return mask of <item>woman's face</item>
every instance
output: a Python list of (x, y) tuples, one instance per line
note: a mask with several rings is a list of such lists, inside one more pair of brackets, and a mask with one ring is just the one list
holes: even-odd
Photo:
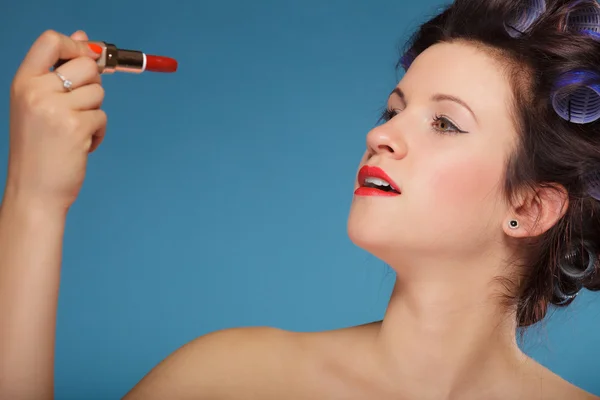
[[(429, 48), (415, 60), (388, 100), (389, 120), (367, 134), (367, 150), (359, 166), (378, 167), (396, 184), (400, 194), (365, 188), (364, 176), (358, 175), (348, 223), (349, 236), (354, 243), (390, 264), (410, 262), (411, 257), (426, 257), (434, 259), (451, 256), (458, 262), (480, 256), (502, 242), (503, 226), (510, 218), (509, 209), (503, 195), (503, 186), (507, 160), (515, 144), (517, 136), (511, 115), (512, 91), (501, 64), (481, 49), (466, 43), (455, 42), (438, 44)], [(377, 175), (377, 169), (366, 169), (366, 175)]]

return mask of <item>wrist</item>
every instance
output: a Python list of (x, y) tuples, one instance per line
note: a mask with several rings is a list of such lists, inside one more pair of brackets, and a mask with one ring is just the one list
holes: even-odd
[(48, 220), (49, 219), (64, 223), (66, 219), (68, 208), (53, 203), (15, 190), (7, 186), (4, 193), (0, 207), (0, 214), (8, 213), (12, 215), (18, 215), (22, 217), (28, 218)]

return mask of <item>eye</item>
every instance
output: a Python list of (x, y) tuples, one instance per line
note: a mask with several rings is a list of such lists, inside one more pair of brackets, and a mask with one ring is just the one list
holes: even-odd
[(382, 114), (379, 121), (384, 123), (389, 121), (397, 115), (398, 115), (401, 110), (397, 109), (393, 109), (387, 108)]
[(469, 133), (463, 130), (462, 130), (446, 116), (435, 115), (433, 119), (433, 128), (436, 133), (443, 134)]

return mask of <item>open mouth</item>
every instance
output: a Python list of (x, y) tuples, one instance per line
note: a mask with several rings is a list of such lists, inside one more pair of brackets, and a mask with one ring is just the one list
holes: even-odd
[(355, 191), (355, 194), (362, 195), (385, 195), (392, 196), (401, 194), (401, 192), (397, 185), (392, 181), (384, 171), (377, 167), (369, 166), (365, 166), (360, 169), (358, 176), (358, 182), (360, 187)]
[(382, 179), (371, 177), (367, 177), (369, 178), (366, 178), (362, 186), (367, 188), (371, 188), (383, 191), (385, 192), (394, 193), (400, 194), (397, 190), (393, 189), (389, 182), (386, 181)]

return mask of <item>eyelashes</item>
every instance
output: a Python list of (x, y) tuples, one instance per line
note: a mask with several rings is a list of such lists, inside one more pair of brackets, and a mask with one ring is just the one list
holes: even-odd
[[(435, 130), (441, 133), (451, 134), (452, 133), (457, 134), (459, 133), (464, 134), (469, 132), (462, 130), (453, 122), (447, 117), (442, 115), (438, 115), (436, 114), (433, 118), (434, 123), (439, 125)], [(442, 129), (442, 125), (446, 126), (449, 129)]]
[(385, 123), (389, 121), (399, 113), (399, 111), (395, 109), (386, 108), (380, 117), (379, 122), (381, 123)]
[[(461, 129), (448, 117), (444, 115), (435, 114), (432, 118), (432, 123), (431, 127), (436, 133), (449, 135), (463, 133), (461, 134), (469, 133)], [(380, 123), (385, 123), (389, 121), (399, 114), (401, 110), (395, 109), (386, 108), (383, 112), (379, 120)]]

